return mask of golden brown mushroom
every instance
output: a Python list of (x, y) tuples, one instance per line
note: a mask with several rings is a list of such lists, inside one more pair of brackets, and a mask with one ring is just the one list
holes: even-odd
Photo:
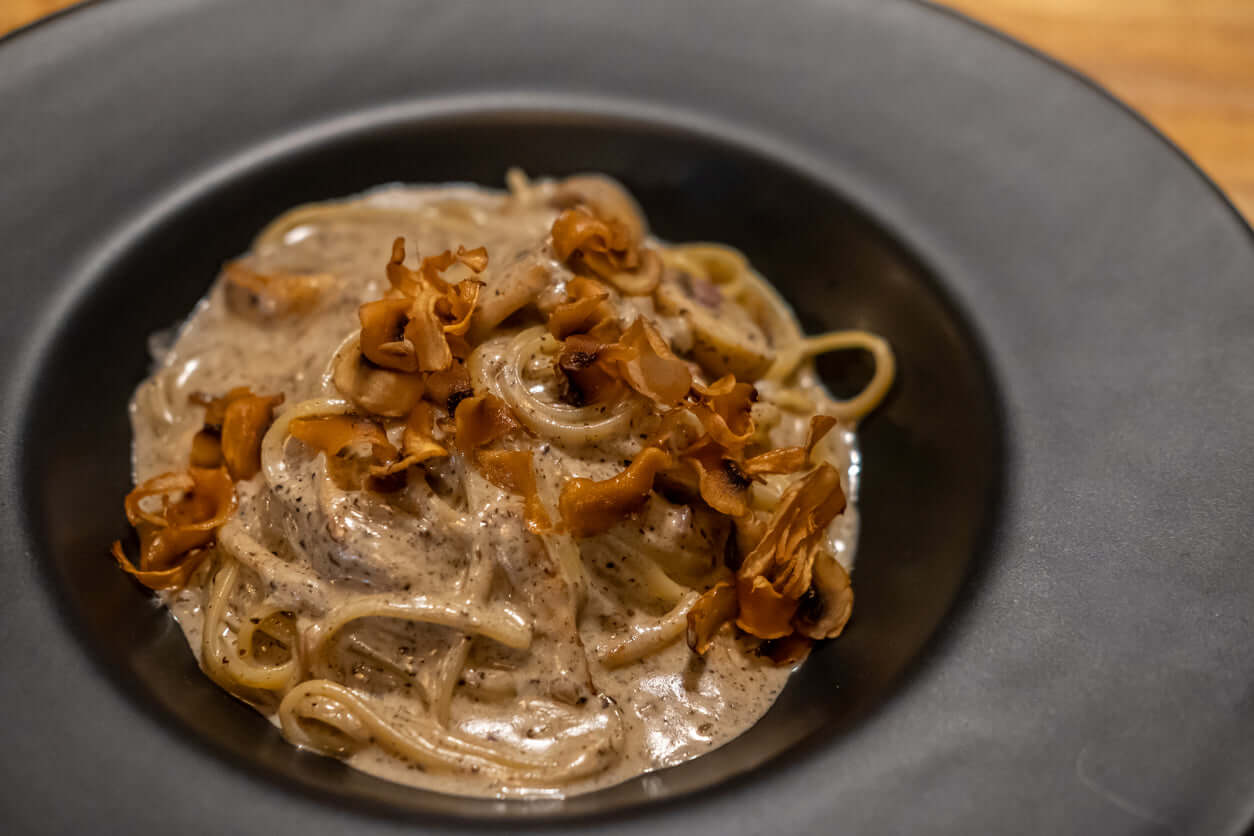
[(602, 367), (623, 381), (634, 390), (661, 404), (674, 405), (682, 401), (692, 386), (692, 373), (686, 364), (672, 353), (666, 341), (651, 323), (643, 317), (639, 317), (628, 328), (618, 342), (608, 346), (599, 353), (598, 361)]
[(822, 464), (792, 485), (781, 499), (759, 543), (746, 557), (737, 574), (737, 590), (740, 607), (737, 623), (742, 630), (763, 639), (782, 638), (795, 630), (792, 623), (801, 599), (811, 588), (815, 561), (820, 555), (827, 526), (845, 508), (846, 498), (840, 484), (839, 473), (830, 465)]
[(621, 473), (602, 481), (580, 478), (573, 479), (564, 486), (559, 499), (559, 506), (562, 518), (569, 532), (576, 537), (584, 537), (603, 532), (640, 509), (644, 504), (652, 490), (655, 477), (672, 463), (670, 455), (655, 446), (644, 449)]
[(801, 598), (793, 623), (798, 633), (812, 639), (831, 639), (840, 635), (849, 619), (853, 608), (854, 596), (849, 575), (842, 565), (832, 556), (824, 554), (816, 557), (813, 569), (811, 587)]
[(417, 404), (407, 419), (402, 438), (402, 443), (398, 458), (393, 461), (372, 465), (369, 469), (369, 475), (380, 479), (402, 473), (411, 467), (422, 463), (430, 459), (448, 457), (448, 450), (434, 439), (435, 412), (433, 404), (423, 401)]
[(232, 480), (246, 480), (252, 478), (260, 469), (260, 451), (262, 438), (273, 419), (273, 409), (284, 401), (283, 395), (271, 396), (254, 395), (248, 387), (236, 387), (219, 398), (211, 398), (199, 393), (192, 396), (192, 401), (205, 406), (206, 410), (202, 429), (193, 437), (190, 459), (192, 467), (213, 468), (225, 463)]
[(289, 426), (290, 435), (324, 454), (327, 473), (342, 490), (357, 490), (366, 484), (372, 469), (396, 459), (397, 450), (388, 440), (381, 426), (371, 419), (349, 415), (327, 415), (293, 419)]
[(472, 342), (479, 342), (487, 338), (498, 325), (517, 312), (534, 302), (551, 281), (550, 269), (535, 256), (528, 256), (505, 267), (501, 274), (485, 285), (472, 318), (470, 331), (468, 335)]
[(510, 409), (500, 398), (491, 394), (484, 394), (463, 399), (457, 406), (454, 417), (455, 427), (455, 442), (458, 448), (464, 452), (469, 452), (498, 440), (520, 426)]
[(476, 457), (484, 477), (503, 490), (522, 496), (524, 500), (524, 519), (528, 530), (537, 534), (550, 530), (551, 522), (539, 496), (532, 464), (532, 451), (479, 450)]
[(586, 335), (603, 343), (616, 341), (621, 333), (613, 306), (609, 302), (609, 290), (598, 281), (584, 277), (574, 277), (566, 286), (567, 300), (559, 305), (550, 313), (547, 324), (549, 332), (560, 341), (574, 334)]
[(581, 206), (589, 207), (596, 216), (621, 223), (627, 230), (631, 240), (638, 242), (645, 240), (647, 230), (644, 214), (635, 200), (623, 186), (611, 178), (599, 173), (570, 176), (556, 185), (552, 201), (554, 206), (565, 209)]
[(694, 338), (690, 355), (714, 376), (731, 374), (741, 381), (757, 381), (770, 367), (776, 357), (761, 329), (739, 305), (719, 304), (711, 308), (685, 290), (679, 280), (665, 280), (656, 288), (655, 297), (659, 311), (668, 315), (681, 317), (690, 327)]
[(728, 450), (741, 450), (753, 437), (755, 428), (751, 413), (752, 404), (757, 400), (757, 392), (751, 384), (738, 382), (733, 375), (726, 375), (707, 387), (695, 382), (692, 387), (699, 397), (698, 401), (689, 408), (701, 421), (707, 432), (714, 440)]
[[(139, 566), (134, 565), (126, 556), (120, 541), (113, 542), (112, 553), (121, 568), (149, 588), (158, 589), (184, 585), (206, 553), (205, 547), (211, 543), (217, 529), (225, 522), (235, 505), (234, 488), (225, 468), (193, 468), (184, 473), (165, 473), (144, 482), (129, 493), (124, 504), (128, 520), (138, 533), (140, 542)], [(152, 499), (160, 499), (156, 510), (151, 510)]]
[(423, 396), (425, 385), (423, 374), (416, 372), (400, 372), (377, 365), (358, 350), (344, 351), (337, 361), (333, 373), (333, 381), (337, 389), (362, 410), (370, 413), (387, 417), (406, 417)]
[(704, 655), (712, 644), (714, 637), (722, 626), (732, 621), (736, 616), (738, 608), (736, 589), (732, 583), (724, 581), (718, 583), (700, 596), (688, 612), (686, 637), (689, 647), (699, 655)]
[(742, 470), (747, 476), (754, 477), (769, 474), (784, 474), (797, 472), (805, 468), (815, 447), (836, 424), (836, 419), (825, 415), (815, 415), (811, 420), (805, 446), (779, 448), (756, 455), (743, 463)]
[(330, 276), (297, 274), (278, 271), (261, 273), (240, 261), (232, 261), (225, 266), (223, 290), (227, 307), (233, 314), (260, 324), (266, 324), (280, 318), (306, 313), (315, 307), (331, 281)]

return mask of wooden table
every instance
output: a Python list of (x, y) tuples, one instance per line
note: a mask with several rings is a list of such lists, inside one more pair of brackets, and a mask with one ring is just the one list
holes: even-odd
[[(936, 0), (1047, 52), (1094, 78), (1145, 115), (1192, 156), (1216, 180), (1248, 218), (1254, 219), (1254, 0)], [(0, 0), (0, 34), (70, 4), (73, 0)]]

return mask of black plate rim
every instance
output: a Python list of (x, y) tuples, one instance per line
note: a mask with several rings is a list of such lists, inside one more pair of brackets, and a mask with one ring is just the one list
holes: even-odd
[[(1148, 130), (1164, 145), (1185, 161), (1196, 176), (1202, 179), (1244, 230), (1245, 236), (1254, 242), (1254, 229), (1223, 191), (1182, 149), (1146, 120), (1140, 113), (1126, 105), (1088, 77), (1019, 42), (954, 10), (936, 7), (918, 0), (911, 0), (934, 11), (958, 19), (1016, 47), (1085, 84)], [(105, 4), (100, 0), (88, 0), (83, 3), (63, 10), (49, 17), (15, 31), (0, 40), (2, 45), (73, 13)], [(54, 309), (59, 309), (72, 298), (74, 281), (64, 291), (61, 302), (54, 304)], [(178, 193), (184, 190), (180, 187), (166, 195), (154, 207), (176, 198)], [(88, 270), (85, 262), (73, 271), (81, 277)], [(36, 357), (39, 353), (29, 346), (29, 352), (24, 352), (24, 358)], [(933, 636), (933, 643), (945, 640), (943, 635)], [(27, 359), (19, 362), (19, 369), (27, 366)], [(185, 188), (192, 188), (199, 180), (194, 180)], [(955, 612), (962, 611), (962, 606), (956, 605)], [(211, 170), (216, 171), (220, 167), (214, 166)], [(948, 632), (942, 627), (941, 634)]]
[[(1227, 193), (1199, 162), (1144, 113), (1120, 97), (1094, 77), (1048, 52), (1024, 41), (993, 25), (955, 8), (926, 0), (902, 0), (938, 14), (948, 16), (1018, 49), (1027, 55), (1080, 82), (1131, 117), (1173, 151), (1191, 167), (1196, 175), (1206, 182), (1218, 198), (1227, 205), (1234, 217), (1246, 227), (1254, 240), (1254, 220), (1246, 217)], [(115, 0), (77, 0), (70, 5), (63, 7), (0, 35), (0, 47), (71, 15)]]
[[(631, 99), (535, 93), (523, 96), (475, 93), (371, 107), (301, 125), (273, 139), (211, 163), (148, 201), (147, 207), (86, 252), (67, 273), (63, 289), (48, 302), (43, 316), (32, 328), (32, 337), (14, 361), (5, 400), (6, 414), (30, 402), (38, 385), (38, 370), (82, 300), (83, 293), (120, 255), (133, 249), (160, 220), (218, 187), (289, 155), (367, 129), (384, 129), (416, 122), (437, 124), (469, 116), (506, 120), (539, 116), (637, 126), (664, 131), (677, 130), (759, 155), (835, 191), (838, 178), (819, 161), (788, 145), (785, 139), (716, 118)], [(909, 681), (932, 662), (934, 651), (959, 622), (977, 587), (990, 547), (996, 542), (1008, 461), (999, 381), (987, 358), (980, 333), (962, 305), (935, 276), (927, 276), (930, 289), (977, 350), (980, 374), (990, 391), (996, 436), (992, 442), (997, 460), (985, 522), (977, 531), (975, 555), (966, 565), (956, 594), (920, 649), (892, 681), (887, 698), (853, 720), (854, 727), (887, 708)], [(220, 762), (258, 776), (280, 790), (330, 809), (349, 807), (382, 821), (413, 822), (414, 812), (399, 806), (321, 795), (309, 784), (239, 757), (218, 742), (196, 735), (151, 693), (95, 655), (82, 618), (72, 610), (64, 580), (50, 564), (40, 567), (50, 597), (67, 609), (65, 617), (80, 649), (96, 670), (122, 694), (147, 706), (156, 720)], [(640, 818), (684, 804), (698, 793), (708, 797), (732, 795), (761, 770), (804, 770), (807, 759), (833, 738), (830, 730), (728, 776), (716, 786), (704, 790), (695, 788), (621, 804), (608, 811), (618, 819)], [(423, 813), (425, 817), (456, 827), (509, 829), (519, 822), (553, 828), (580, 828), (605, 814), (594, 810), (569, 812), (547, 802), (506, 799), (468, 811)], [(19, 501), (20, 516), (32, 532), (38, 528), (38, 513), (28, 496)], [(20, 451), (15, 470), (28, 475), (39, 466), (25, 449)], [(859, 211), (888, 234), (871, 201), (859, 205)], [(926, 264), (906, 239), (895, 243), (909, 260)], [(16, 411), (7, 420), (12, 427), (22, 423)], [(106, 0), (85, 0), (82, 6), (101, 4)]]

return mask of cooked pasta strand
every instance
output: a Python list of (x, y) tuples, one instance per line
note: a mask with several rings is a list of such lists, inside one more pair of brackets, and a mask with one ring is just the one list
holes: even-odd
[(678, 604), (657, 622), (635, 630), (626, 638), (613, 644), (603, 645), (597, 648), (598, 657), (609, 668), (619, 667), (636, 662), (678, 641), (684, 634), (687, 628), (687, 613), (698, 597), (696, 591), (689, 591), (683, 595)]
[(875, 371), (872, 379), (856, 397), (843, 401), (836, 401), (830, 412), (839, 419), (856, 422), (871, 412), (881, 403), (891, 387), (895, 376), (895, 357), (888, 343), (879, 337), (864, 330), (832, 332), (808, 338), (780, 353), (776, 362), (768, 374), (768, 379), (781, 382), (789, 379), (806, 360), (831, 351), (861, 349), (869, 352), (875, 361)]

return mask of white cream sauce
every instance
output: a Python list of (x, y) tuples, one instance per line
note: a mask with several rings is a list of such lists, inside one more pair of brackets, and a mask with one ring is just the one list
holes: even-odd
[[(536, 626), (530, 651), (511, 651), (485, 639), (475, 639), (451, 708), (451, 725), (467, 735), (537, 752), (578, 737), (582, 724), (604, 722), (606, 700), (622, 720), (622, 739), (601, 772), (571, 784), (511, 786), (472, 771), (430, 772), (371, 746), (349, 758), (350, 765), (393, 781), (459, 794), (542, 797), (588, 791), (705, 754), (742, 733), (770, 707), (791, 672), (745, 654), (724, 634), (704, 661), (693, 657), (683, 639), (635, 664), (610, 670), (591, 652), (655, 621), (667, 610), (624, 565), (621, 543), (628, 538), (683, 573), (701, 574), (718, 555), (710, 554), (709, 534), (689, 509), (656, 500), (640, 518), (583, 543), (583, 561), (590, 580), (586, 604), (576, 613), (560, 583), (535, 567), (546, 565), (535, 537), (523, 532), (519, 500), (479, 480), (476, 497), (442, 496), (425, 483), (394, 499), (338, 489), (324, 477), (323, 462), (292, 443), (284, 456), (282, 484), (268, 485), (264, 472), (238, 488), (240, 502), (231, 522), (283, 560), (258, 561), (237, 599), (252, 598), (295, 611), (302, 626), (314, 622), (329, 609), (361, 593), (445, 594), (459, 585), (472, 559), (492, 559), (500, 565), (491, 596), (528, 611)], [(340, 397), (327, 377), (328, 362), (342, 341), (357, 329), (357, 306), (384, 294), (384, 270), (394, 237), (404, 235), (411, 260), (462, 245), (488, 248), (487, 294), (511, 264), (529, 258), (545, 264), (556, 290), (570, 274), (546, 256), (546, 238), (556, 210), (544, 203), (466, 187), (415, 188), (387, 187), (350, 202), (360, 211), (310, 217), (245, 256), (253, 269), (324, 275), (324, 293), (315, 310), (261, 326), (230, 311), (219, 280), (168, 346), (157, 345), (155, 372), (135, 392), (131, 410), (134, 429), (134, 474), (137, 481), (184, 466), (192, 435), (200, 428), (204, 409), (188, 402), (194, 392), (219, 395), (236, 386), (286, 397), (281, 411), (312, 397)], [(400, 672), (381, 673), (378, 667), (341, 671), (340, 682), (361, 687), (400, 724), (407, 713), (424, 711), (418, 692), (461, 635), (444, 627), (362, 623), (352, 633), (387, 648)], [(534, 450), (543, 489), (554, 493), (573, 475), (608, 478), (640, 448), (631, 437), (575, 450), (545, 443)], [(164, 597), (198, 655), (209, 569), (203, 568), (186, 588)], [(834, 433), (826, 443), (843, 467), (851, 496), (858, 467), (850, 433)], [(831, 542), (842, 563), (850, 565), (856, 517), (851, 509), (832, 526)], [(797, 444), (804, 435), (805, 415), (782, 422), (772, 434), (777, 444)], [(464, 464), (456, 457), (443, 466), (451, 484)], [(275, 705), (253, 700), (272, 719)]]

